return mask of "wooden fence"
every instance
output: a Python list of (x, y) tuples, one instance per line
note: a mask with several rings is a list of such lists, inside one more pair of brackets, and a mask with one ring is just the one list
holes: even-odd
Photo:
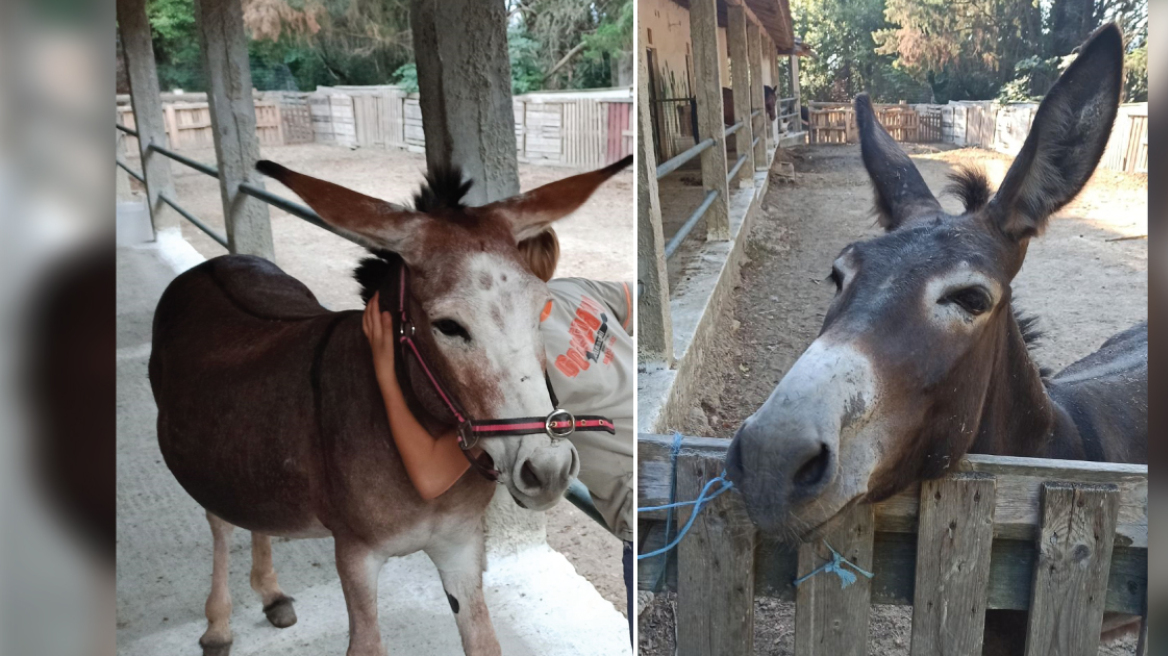
[[(702, 511), (663, 572), (664, 556), (639, 562), (639, 588), (652, 590), (659, 585), (677, 591), (678, 656), (752, 656), (754, 597), (769, 596), (795, 602), (795, 655), (800, 656), (866, 656), (870, 604), (912, 605), (911, 654), (981, 654), (985, 609), (1029, 610), (1027, 654), (1095, 655), (1104, 611), (1145, 616), (1147, 593), (1147, 466), (974, 455), (966, 457), (948, 477), (921, 484), (878, 504), (853, 507), (824, 537), (845, 558), (876, 575), (842, 589), (839, 578), (825, 573), (794, 588), (792, 581), (830, 560), (823, 541), (794, 548), (755, 532), (736, 493), (721, 495)], [(704, 484), (722, 472), (728, 440), (686, 437), (673, 466), (670, 437), (641, 435), (638, 450), (638, 500), (641, 507), (668, 504), (674, 469), (677, 500), (695, 499)], [(663, 510), (639, 518), (642, 554), (665, 544)], [(681, 509), (676, 521), (684, 525), (690, 511)]]
[[(210, 148), (214, 146), (209, 108), (207, 102), (172, 102), (163, 104), (164, 116), (168, 143), (167, 147), (173, 150)], [(274, 100), (257, 100), (255, 104), (258, 135), (261, 145), (277, 145), (285, 143), (280, 103)], [(117, 110), (118, 122), (132, 129), (136, 127), (132, 110), (129, 105), (118, 105)], [(125, 145), (129, 152), (137, 153), (139, 149), (136, 137), (126, 136)]]
[[(256, 106), (257, 128), (261, 145), (271, 145), (318, 142), (350, 147), (379, 148), (401, 148), (423, 153), (425, 138), (417, 94), (409, 94), (395, 86), (348, 87), (320, 87), (314, 92), (257, 92)], [(518, 161), (593, 169), (618, 160), (634, 151), (631, 91), (626, 97), (622, 90), (604, 90), (596, 92), (540, 93), (513, 97)], [(177, 150), (213, 147), (209, 111), (206, 102), (171, 101), (163, 103), (170, 149)], [(128, 103), (117, 107), (119, 123), (134, 128), (133, 116)], [(128, 152), (137, 152), (136, 139), (126, 139)]]
[[(874, 104), (878, 120), (896, 141), (917, 143), (938, 142), (942, 141), (942, 117), (938, 106), (900, 104)], [(852, 104), (838, 103), (811, 102), (808, 107), (809, 131), (809, 143), (832, 144), (858, 143), (859, 135)]]
[[(896, 141), (924, 143), (940, 142), (965, 147), (978, 147), (1014, 155), (1020, 150), (1028, 134), (1038, 107), (1038, 103), (1012, 103), (1003, 105), (992, 101), (961, 101), (943, 105), (916, 104), (912, 105), (876, 105), (878, 119)], [(1148, 116), (1147, 103), (1121, 105), (1106, 151), (1099, 166), (1114, 171), (1146, 174), (1148, 170)], [(810, 143), (827, 144), (857, 143), (859, 137), (851, 104), (811, 102), (809, 106)]]

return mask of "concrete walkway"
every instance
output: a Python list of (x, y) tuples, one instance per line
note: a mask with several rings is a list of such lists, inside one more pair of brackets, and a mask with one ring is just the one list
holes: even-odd
[[(202, 511), (170, 475), (158, 450), (155, 429), (156, 411), (146, 376), (153, 313), (158, 297), (178, 272), (203, 260), (177, 233), (163, 233), (156, 242), (118, 246), (117, 372), (118, 484), (117, 622), (118, 653), (127, 656), (200, 656), (197, 640), (205, 628), (203, 608), (210, 585), (212, 539)], [(485, 576), (487, 603), (505, 656), (612, 656), (630, 653), (627, 621), (557, 552), (540, 540), (518, 539), (508, 548), (492, 547)], [(334, 566), (331, 540), (273, 540), (274, 563), (284, 590), (295, 598), (299, 623), (283, 631), (269, 626), (249, 585), (250, 533), (237, 529), (231, 553), (231, 589), (234, 601), (232, 656), (286, 653), (343, 655), (347, 645), (348, 623), (343, 597)], [(421, 553), (388, 561), (380, 577), (380, 625), (389, 654), (446, 655), (462, 653), (458, 633), (435, 568)], [(141, 221), (141, 207), (119, 206), (119, 223)]]

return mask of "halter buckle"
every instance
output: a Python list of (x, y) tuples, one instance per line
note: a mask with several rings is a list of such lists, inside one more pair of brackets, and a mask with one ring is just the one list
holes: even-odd
[(465, 422), (459, 426), (457, 430), (459, 437), (459, 442), (460, 446), (464, 451), (468, 451), (476, 446), (479, 439), (479, 435), (475, 432), (471, 422)]
[[(549, 437), (554, 438), (566, 438), (575, 432), (575, 418), (571, 413), (563, 409), (554, 409), (547, 417), (545, 423), (545, 430)], [(557, 428), (556, 424), (565, 421), (568, 423), (566, 428)]]
[(414, 325), (407, 321), (401, 321), (398, 331), (401, 338), (412, 338), (416, 333), (416, 329)]

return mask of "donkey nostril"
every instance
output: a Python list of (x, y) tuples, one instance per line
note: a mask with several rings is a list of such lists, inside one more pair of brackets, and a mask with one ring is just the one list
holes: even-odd
[(542, 487), (542, 483), (530, 461), (530, 460), (524, 462), (520, 472), (522, 481), (525, 486), (529, 488), (535, 488), (537, 489)]
[(824, 478), (830, 458), (830, 452), (826, 445), (822, 445), (819, 453), (803, 464), (795, 474), (793, 480), (794, 484), (799, 487), (812, 487), (818, 484)]

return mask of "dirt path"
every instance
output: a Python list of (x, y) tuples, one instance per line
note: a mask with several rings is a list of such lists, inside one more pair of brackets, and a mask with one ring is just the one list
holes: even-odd
[[(635, 276), (634, 202), (631, 170), (610, 179), (576, 214), (556, 224), (563, 257), (556, 275), (631, 281)], [(397, 203), (408, 203), (420, 185), (425, 167), (425, 155), (398, 150), (353, 149), (317, 144), (265, 147), (262, 156), (304, 173), (332, 181), (366, 194)], [(365, 257), (365, 249), (272, 207), (271, 216), (276, 262), (283, 270), (305, 283), (323, 305), (335, 310), (361, 308), (358, 287), (350, 276), (360, 258)], [(622, 614), (626, 613), (626, 596), (622, 573), (622, 543), (566, 501), (548, 511), (548, 543), (566, 556), (580, 574), (590, 581)], [(179, 202), (191, 213), (222, 232), (224, 226), (217, 180), (177, 164), (172, 166)], [(520, 164), (520, 188), (525, 191), (579, 172), (571, 169)], [(226, 254), (224, 249), (188, 222), (182, 221), (183, 236), (206, 258)], [(214, 151), (183, 151), (185, 156), (214, 165)], [(267, 189), (300, 202), (290, 190), (268, 179)], [(138, 169), (138, 161), (131, 161), (132, 168)]]
[[(744, 266), (732, 313), (725, 318), (708, 362), (720, 363), (704, 375), (711, 383), (684, 425), (673, 427), (687, 434), (727, 437), (762, 404), (791, 365), (816, 336), (834, 289), (825, 279), (838, 252), (850, 242), (879, 234), (871, 214), (872, 192), (856, 146), (802, 147), (791, 152), (798, 176), (795, 185), (772, 185), (745, 249), (750, 261)], [(1025, 265), (1013, 285), (1019, 308), (1038, 316), (1046, 336), (1034, 355), (1041, 364), (1056, 371), (1096, 349), (1107, 337), (1147, 317), (1147, 240), (1107, 241), (1118, 237), (1147, 235), (1147, 178), (1099, 171), (1081, 195), (1055, 217), (1045, 235), (1031, 243)], [(1004, 175), (1012, 158), (976, 149), (910, 147), (910, 153), (934, 194), (945, 188), (946, 175), (961, 163), (982, 164), (996, 186)], [(756, 602), (756, 654), (791, 654), (793, 647), (793, 606), (762, 598)], [(911, 608), (877, 607), (872, 610), (870, 654), (907, 655)], [(642, 655), (672, 655), (672, 614), (668, 598), (659, 598), (641, 615)], [(1108, 656), (1132, 652), (1134, 641), (1100, 650)], [(950, 212), (961, 209), (955, 198), (944, 197), (941, 202)]]

